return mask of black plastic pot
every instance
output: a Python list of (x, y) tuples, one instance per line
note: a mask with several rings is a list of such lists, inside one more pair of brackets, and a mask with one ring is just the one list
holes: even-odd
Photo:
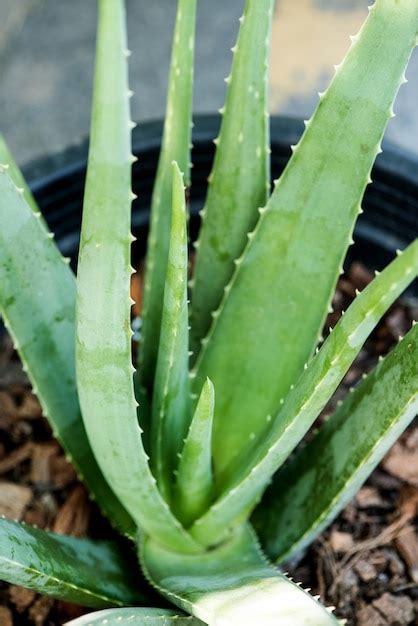
[[(379, 156), (373, 174), (373, 185), (369, 186), (363, 203), (364, 213), (358, 221), (355, 233), (355, 245), (350, 248), (347, 264), (359, 259), (372, 269), (380, 269), (390, 261), (396, 249), (403, 248), (418, 235), (418, 158), (392, 145), (386, 144), (383, 154)], [(81, 220), (81, 211), (87, 152), (87, 142), (79, 146), (72, 148), (58, 156), (48, 157), (31, 164), (24, 172), (63, 253), (72, 258), (73, 268), (76, 262)], [(133, 230), (138, 239), (133, 252), (134, 260), (144, 256), (149, 218), (149, 206), (158, 157), (162, 128), (162, 122), (149, 122), (136, 128), (133, 135), (134, 152), (139, 158), (133, 169), (133, 186), (138, 198), (134, 205), (133, 218)], [(219, 117), (210, 115), (195, 117), (191, 205), (191, 236), (195, 237), (199, 227), (198, 212), (204, 200), (207, 182), (214, 154), (213, 138), (218, 135)], [(272, 175), (275, 179), (283, 169), (290, 156), (290, 145), (297, 143), (304, 127), (301, 121), (285, 117), (273, 117), (271, 124), (272, 162)], [(416, 283), (408, 293), (418, 296)]]

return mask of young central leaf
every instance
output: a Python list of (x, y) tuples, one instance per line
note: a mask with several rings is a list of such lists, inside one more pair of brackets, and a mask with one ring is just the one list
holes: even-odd
[(191, 421), (189, 372), (188, 367), (188, 318), (187, 285), (188, 258), (185, 195), (183, 177), (176, 162), (172, 164), (173, 176), (171, 229), (168, 262), (163, 304), (159, 347), (152, 408), (152, 461), (159, 486), (166, 499), (170, 499), (170, 493), (174, 478), (174, 472)]
[(153, 388), (160, 334), (165, 281), (169, 248), (172, 195), (172, 163), (174, 159), (184, 173), (186, 186), (190, 186), (190, 157), (192, 114), (192, 99), (194, 52), (194, 40), (197, 0), (178, 0), (176, 22), (173, 43), (165, 123), (156, 179), (152, 197), (150, 234), (148, 238), (146, 276), (144, 296), (142, 338), (139, 355), (139, 372), (142, 385), (150, 392)]
[(181, 456), (177, 475), (176, 496), (173, 504), (178, 512), (179, 517), (187, 527), (204, 512), (210, 503), (213, 489), (212, 460), (212, 432), (215, 396), (213, 386), (209, 378), (204, 384)]

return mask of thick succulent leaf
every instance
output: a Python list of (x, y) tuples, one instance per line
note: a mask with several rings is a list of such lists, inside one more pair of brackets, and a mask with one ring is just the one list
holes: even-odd
[(88, 614), (66, 623), (66, 626), (118, 626), (128, 624), (131, 626), (203, 626), (199, 620), (189, 616), (179, 616), (177, 612), (161, 609), (139, 608), (134, 607), (130, 608), (114, 609), (103, 610)]
[(0, 133), (0, 164), (7, 166), (8, 173), (11, 178), (18, 189), (23, 191), (23, 195), (26, 201), (35, 214), (39, 213), (39, 208), (36, 201), (27, 184), (22, 173), (13, 156), (4, 138)]
[(90, 447), (81, 417), (76, 385), (75, 368), (75, 280), (66, 260), (62, 257), (40, 218), (40, 213), (32, 211), (8, 174), (9, 170), (0, 167), (0, 312), (9, 331), (33, 386), (34, 393), (38, 396), (44, 413), (48, 418), (55, 436), (61, 443), (80, 476), (103, 511), (122, 533), (134, 535), (135, 527), (132, 520), (109, 488), (97, 464)]
[(244, 527), (227, 543), (200, 556), (182, 555), (167, 551), (150, 539), (144, 538), (141, 548), (141, 560), (145, 573), (153, 585), (172, 602), (211, 626), (253, 626), (258, 623), (267, 626), (330, 626), (338, 623), (331, 613), (306, 592), (279, 572), (263, 555), (251, 528)]
[(209, 379), (204, 384), (182, 452), (178, 468), (176, 490), (176, 496), (173, 502), (178, 515), (185, 525), (189, 525), (205, 511), (210, 503), (213, 493), (212, 454), (212, 430), (215, 398), (213, 385)]
[(234, 268), (234, 262), (241, 254), (247, 242), (247, 233), (253, 229), (259, 216), (258, 209), (266, 204), (270, 188), (270, 157), (268, 101), (268, 62), (272, 16), (275, 0), (247, 0), (241, 24), (237, 45), (233, 48), (234, 56), (231, 75), (227, 80), (228, 88), (225, 106), (221, 111), (223, 118), (219, 137), (216, 141), (217, 146), (213, 170), (209, 180), (208, 194), (202, 216), (202, 226), (198, 242), (192, 299), (191, 322), (192, 349), (197, 353), (202, 339), (210, 327), (212, 313), (220, 303), (225, 285), (229, 282)]
[(0, 518), (0, 580), (31, 589), (37, 592), (67, 601), (94, 608), (101, 608), (142, 602), (146, 599), (139, 589), (141, 575), (135, 568), (135, 561), (123, 558), (117, 546), (106, 542), (96, 542), (89, 540), (63, 536), (30, 527), (4, 518)]
[(92, 125), (83, 215), (78, 275), (76, 345), (77, 381), (84, 422), (93, 451), (109, 484), (140, 527), (164, 543), (181, 550), (195, 549), (196, 545), (173, 517), (158, 490), (143, 447), (136, 409), (137, 404), (134, 396), (130, 317), (131, 301), (129, 297), (131, 271), (130, 262), (131, 242), (130, 227), (132, 194), (130, 189), (131, 167), (130, 124), (124, 0), (100, 0), (96, 69), (93, 99)]
[(242, 450), (240, 459), (229, 477), (226, 490), (209, 510), (191, 527), (191, 533), (203, 543), (210, 545), (215, 538), (219, 541), (231, 527), (239, 523), (248, 508), (255, 505), (260, 494), (272, 476), (283, 463), (305, 434), (330, 398), (360, 350), (365, 340), (389, 307), (418, 274), (418, 240), (416, 240), (385, 269), (355, 300), (329, 336), (321, 349), (305, 368), (301, 376), (285, 398), (280, 403), (281, 408), (273, 421), (267, 417), (264, 437), (255, 450)]
[(416, 324), (390, 355), (353, 391), (307, 445), (298, 450), (292, 459), (278, 473), (255, 514), (255, 522), (266, 550), (272, 558), (281, 560), (290, 557), (308, 545), (336, 516), (351, 499), (381, 459), (418, 412), (418, 327)]
[(139, 371), (142, 383), (149, 391), (153, 387), (156, 365), (162, 314), (163, 300), (169, 250), (172, 196), (172, 161), (176, 161), (184, 174), (186, 185), (190, 185), (190, 147), (191, 143), (194, 43), (197, 0), (178, 0), (176, 23), (174, 33), (166, 113), (161, 150), (151, 208), (151, 222), (148, 242), (146, 275), (144, 292), (142, 338), (139, 355), (140, 364)]
[(287, 392), (315, 348), (348, 246), (361, 199), (387, 122), (392, 115), (391, 107), (412, 49), (415, 45), (418, 25), (418, 3), (414, 0), (379, 0), (371, 9), (368, 18), (325, 94), (321, 95), (319, 105), (276, 188), (253, 233), (229, 285), (197, 364), (195, 387), (197, 393), (208, 375), (213, 380), (217, 395), (214, 426), (215, 470), (223, 469), (251, 438), (255, 443), (264, 426), (266, 415), (273, 414), (280, 400)]
[(178, 464), (178, 458), (191, 421), (188, 340), (188, 312), (187, 289), (188, 256), (187, 233), (187, 220), (183, 177), (175, 161), (171, 167), (173, 171), (172, 211), (171, 230), (161, 325), (160, 341), (153, 397), (152, 416), (152, 462), (159, 487), (166, 499), (170, 499), (170, 493), (174, 480), (174, 471)]

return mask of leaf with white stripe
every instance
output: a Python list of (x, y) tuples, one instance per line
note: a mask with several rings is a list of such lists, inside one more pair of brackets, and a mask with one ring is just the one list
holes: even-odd
[(58, 535), (0, 517), (0, 579), (14, 585), (18, 585), (55, 598), (93, 608), (102, 608), (114, 606), (122, 606), (146, 601), (146, 591), (141, 591), (141, 575), (133, 559), (126, 559), (114, 544)]

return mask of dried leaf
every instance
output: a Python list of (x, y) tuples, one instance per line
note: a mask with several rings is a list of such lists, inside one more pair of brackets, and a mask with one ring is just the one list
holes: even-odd
[(52, 607), (53, 603), (53, 599), (46, 596), (40, 596), (34, 603), (29, 610), (29, 615), (32, 621), (35, 626), (43, 626), (46, 624), (46, 620)]
[(413, 582), (418, 583), (418, 539), (415, 528), (411, 525), (405, 528), (400, 535), (396, 537), (395, 542), (397, 548), (402, 557), (405, 561), (407, 563), (411, 578)]
[(77, 485), (73, 490), (58, 513), (52, 530), (58, 534), (71, 535), (79, 537), (85, 536), (87, 529), (90, 516), (90, 505), (85, 490), (82, 485)]
[(377, 573), (376, 569), (370, 560), (362, 559), (355, 564), (354, 568), (357, 573), (361, 579), (365, 582), (370, 582), (376, 577)]
[(406, 447), (402, 442), (397, 442), (392, 448), (383, 461), (383, 468), (389, 473), (414, 486), (418, 486), (418, 455), (417, 450)]
[(0, 606), (0, 624), (3, 626), (13, 626), (13, 621), (12, 614), (10, 610), (10, 609), (5, 606)]
[(17, 408), (14, 401), (12, 397), (8, 392), (4, 391), (0, 391), (0, 413), (3, 419), (14, 419), (17, 414)]
[(387, 504), (383, 500), (380, 495), (379, 491), (375, 487), (363, 486), (356, 495), (356, 499), (359, 509), (366, 509), (372, 507), (386, 508)]
[(23, 613), (35, 599), (36, 595), (35, 591), (18, 586), (12, 584), (9, 588), (9, 594), (10, 600), (15, 606), (18, 613)]
[(353, 538), (351, 533), (338, 531), (338, 530), (333, 528), (330, 533), (329, 541), (331, 548), (334, 552), (345, 553), (349, 551), (353, 548), (354, 542)]
[(77, 476), (74, 468), (72, 464), (63, 456), (58, 456), (51, 459), (51, 479), (52, 483), (55, 488), (61, 489), (67, 486), (76, 480)]
[(358, 613), (358, 626), (388, 626), (388, 623), (378, 611), (370, 605), (368, 605), (361, 608)]
[(49, 442), (50, 443), (35, 446), (32, 456), (31, 473), (31, 482), (37, 485), (46, 486), (52, 484), (52, 476), (51, 467), (52, 459), (58, 455), (59, 447), (57, 443), (53, 441)]
[[(373, 601), (373, 606), (384, 618), (383, 624), (387, 624), (393, 626), (404, 626), (411, 623), (414, 618), (414, 606), (410, 598), (406, 596), (398, 596), (388, 593), (384, 593), (381, 597)], [(369, 626), (373, 623), (372, 621)]]
[(31, 456), (32, 451), (33, 447), (31, 442), (27, 442), (21, 446), (13, 450), (13, 451), (0, 461), (0, 475), (8, 472), (13, 469), (21, 463)]
[(32, 490), (28, 487), (4, 481), (0, 481), (0, 514), (10, 519), (15, 519), (20, 520), (22, 517), (25, 510), (32, 498)]
[(398, 508), (400, 512), (401, 517), (404, 519), (405, 523), (417, 515), (418, 515), (418, 489), (407, 485), (403, 485), (398, 498)]
[(42, 410), (38, 400), (33, 394), (29, 393), (24, 395), (22, 404), (18, 407), (18, 418), (31, 420), (40, 418), (42, 415)]

